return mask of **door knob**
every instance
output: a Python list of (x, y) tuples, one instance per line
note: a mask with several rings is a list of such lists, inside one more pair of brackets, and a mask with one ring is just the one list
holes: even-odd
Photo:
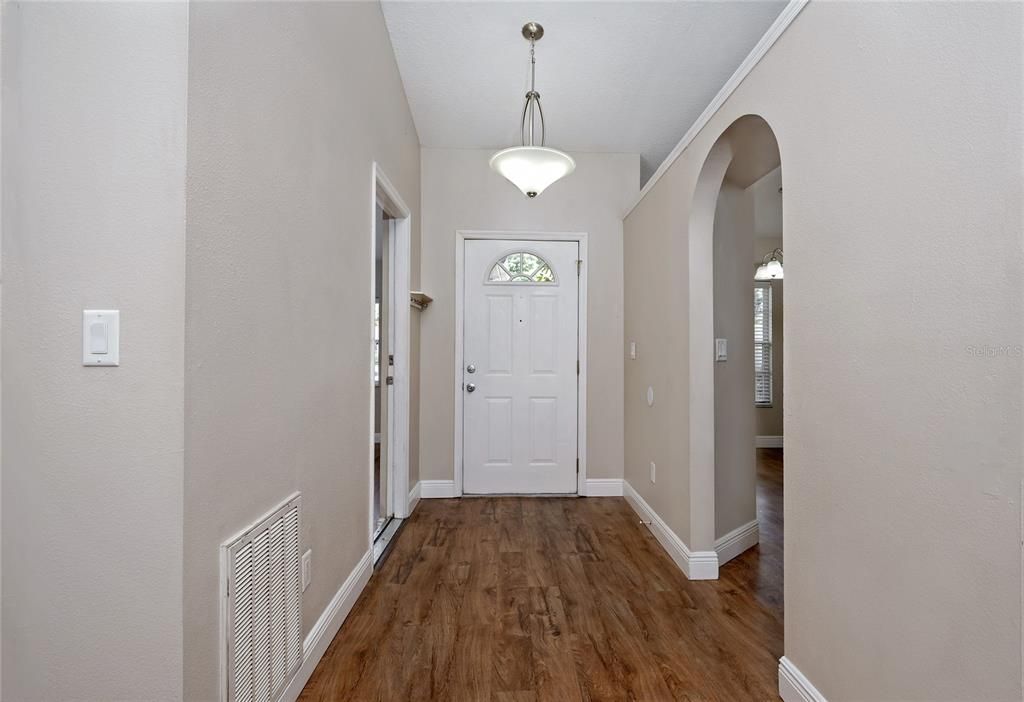
[(467, 366), (466, 371), (471, 374), (475, 373), (476, 369), (475, 365), (471, 364)]
[(466, 386), (466, 391), (470, 393), (474, 392), (476, 389), (476, 385), (473, 383), (468, 383)]

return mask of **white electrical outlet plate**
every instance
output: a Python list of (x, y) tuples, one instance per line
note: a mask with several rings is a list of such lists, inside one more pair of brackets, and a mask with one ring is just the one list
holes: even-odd
[(303, 554), (301, 562), (302, 586), (302, 590), (305, 591), (308, 587), (311, 581), (312, 574), (311, 569), (312, 552), (310, 548)]
[(119, 366), (119, 310), (83, 310), (82, 327), (82, 366)]
[(651, 483), (656, 483), (656, 466), (655, 462), (651, 461), (650, 464), (650, 479)]

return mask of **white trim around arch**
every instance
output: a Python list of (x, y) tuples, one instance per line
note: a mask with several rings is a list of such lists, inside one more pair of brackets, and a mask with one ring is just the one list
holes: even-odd
[[(463, 376), (464, 300), (464, 256), (466, 240), (485, 239), (528, 241), (563, 241), (578, 242), (581, 264), (579, 286), (578, 315), (578, 351), (579, 357), (577, 451), (579, 462), (577, 489), (580, 496), (587, 495), (586, 465), (587, 343), (587, 309), (588, 233), (457, 230), (455, 240), (455, 355), (453, 392), (455, 396), (454, 433), (454, 480), (449, 489), (445, 480), (444, 490), (439, 486), (436, 497), (457, 497), (463, 495), (463, 410), (464, 396), (461, 380)], [(428, 488), (424, 486), (423, 497), (428, 497)]]
[(725, 175), (734, 155), (730, 141), (720, 135), (706, 157), (693, 192), (687, 233), (688, 340), (688, 393), (689, 451), (690, 547), (700, 551), (713, 551), (715, 539), (715, 376), (712, 350), (714, 346), (714, 299), (713, 234), (716, 205)]

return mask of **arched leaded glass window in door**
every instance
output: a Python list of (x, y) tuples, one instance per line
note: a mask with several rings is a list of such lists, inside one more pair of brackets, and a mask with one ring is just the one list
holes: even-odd
[(495, 263), (488, 274), (488, 283), (532, 283), (548, 284), (555, 283), (555, 275), (547, 262), (535, 254), (523, 251), (507, 254)]

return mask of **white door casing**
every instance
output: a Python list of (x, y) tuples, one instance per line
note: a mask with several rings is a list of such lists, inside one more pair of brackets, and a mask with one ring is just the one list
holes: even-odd
[[(398, 518), (409, 517), (409, 423), (410, 401), (410, 304), (412, 214), (396, 188), (375, 161), (371, 167), (369, 195), (369, 267), (372, 272), (375, 267), (374, 241), (378, 204), (392, 217), (389, 223), (388, 287), (392, 297), (389, 341), (395, 360), (391, 373), (394, 378), (393, 386), (388, 386), (389, 472), (390, 511)], [(367, 413), (369, 434), (368, 448), (367, 515), (367, 546), (372, 549), (375, 526), (373, 515), (374, 413), (372, 367), (374, 352), (374, 315), (372, 305), (367, 310), (368, 371), (366, 376), (368, 391)], [(376, 294), (375, 275), (371, 274), (369, 294), (371, 302)], [(381, 368), (383, 378), (388, 372), (386, 357)]]
[[(461, 384), (463, 407), (463, 492), (473, 494), (512, 493), (577, 493), (578, 370), (579, 242), (573, 241), (466, 239), (463, 270), (464, 312)], [(540, 274), (528, 281), (490, 280), (492, 269), (505, 279), (508, 273), (494, 268), (509, 255), (526, 253), (527, 270), (532, 270), (530, 255), (546, 263), (553, 275)], [(519, 260), (517, 256), (506, 266), (514, 277)]]

